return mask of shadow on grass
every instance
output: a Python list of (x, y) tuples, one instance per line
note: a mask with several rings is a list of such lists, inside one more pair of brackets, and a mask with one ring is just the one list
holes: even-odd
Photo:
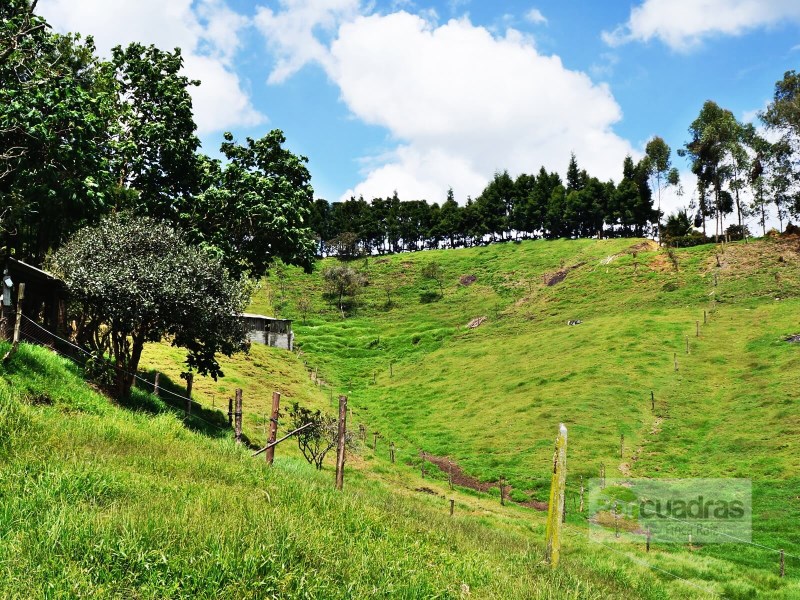
[[(129, 410), (142, 412), (153, 415), (168, 413), (182, 419), (185, 426), (195, 432), (213, 438), (233, 437), (233, 430), (228, 424), (227, 414), (219, 410), (206, 408), (196, 402), (192, 402), (190, 416), (185, 414), (186, 406), (184, 386), (176, 384), (162, 373), (159, 382), (161, 390), (160, 397), (152, 394), (155, 371), (140, 373), (135, 385), (127, 397), (113, 400), (116, 405)], [(14, 384), (23, 388), (25, 392), (33, 398), (46, 398), (48, 392), (43, 382), (63, 378), (65, 369), (79, 379), (91, 384), (85, 373), (83, 355), (74, 356), (78, 353), (64, 354), (51, 347), (23, 343), (13, 356), (0, 370), (17, 374)], [(52, 357), (59, 356), (70, 359), (65, 364), (60, 361), (53, 361), (39, 354), (34, 348), (52, 352)], [(10, 343), (0, 341), (0, 353), (4, 354), (10, 347)], [(95, 390), (110, 398), (109, 393), (100, 386), (92, 385)], [(254, 447), (244, 434), (241, 440), (249, 447)]]
[[(192, 400), (190, 414), (186, 415), (187, 402), (185, 384), (177, 384), (162, 372), (159, 378), (159, 397), (153, 394), (154, 383), (156, 370), (151, 370), (138, 374), (141, 379), (137, 379), (129, 397), (118, 402), (127, 408), (154, 414), (169, 412), (183, 417), (183, 421), (187, 428), (210, 437), (220, 438), (233, 436), (233, 428), (229, 426), (227, 413), (220, 410), (205, 407)], [(254, 447), (248, 438), (242, 433), (242, 440), (245, 445)]]

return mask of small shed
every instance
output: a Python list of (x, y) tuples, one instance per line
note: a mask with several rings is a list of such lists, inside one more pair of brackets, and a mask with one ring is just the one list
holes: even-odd
[(243, 313), (242, 316), (249, 341), (253, 343), (259, 343), (292, 351), (294, 335), (292, 331), (292, 321), (287, 319), (279, 319), (262, 315), (249, 313)]
[(12, 283), (11, 292), (11, 307), (3, 307), (5, 313), (13, 311), (16, 304), (20, 282), (25, 284), (25, 293), (22, 310), (24, 315), (42, 325), (50, 331), (63, 336), (67, 328), (66, 306), (68, 295), (66, 286), (64, 282), (52, 274), (14, 258), (7, 258), (3, 272), (10, 277)]

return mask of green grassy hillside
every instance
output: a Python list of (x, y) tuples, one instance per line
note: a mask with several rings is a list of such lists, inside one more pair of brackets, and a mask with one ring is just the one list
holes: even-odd
[(589, 546), (579, 528), (567, 528), (568, 547), (560, 570), (554, 573), (542, 561), (542, 517), (520, 508), (503, 509), (475, 498), (459, 498), (456, 516), (448, 517), (444, 498), (388, 485), (350, 469), (344, 492), (333, 491), (331, 471), (317, 472), (301, 461), (282, 457), (271, 470), (226, 436), (215, 438), (190, 430), (158, 400), (135, 390), (131, 406), (117, 406), (85, 385), (75, 367), (46, 350), (24, 345), (0, 375), (0, 597), (6, 598), (429, 598), (635, 598), (698, 597), (693, 582), (663, 580), (625, 557)]
[[(370, 279), (347, 318), (324, 296), (320, 269), (309, 275), (290, 268), (284, 280), (266, 279), (250, 310), (294, 318), (298, 354), (257, 346), (222, 363), (227, 376), (218, 382), (196, 378), (194, 398), (207, 408), (202, 418), (225, 425), (219, 409), (238, 386), (244, 389), (245, 435), (260, 444), (271, 391), (281, 390), (285, 401), (334, 410), (333, 397), (347, 393), (353, 411), (351, 429), (366, 425), (367, 439), (350, 458), (345, 493), (333, 493), (330, 467), (318, 473), (306, 465), (290, 442), (281, 446), (273, 470), (234, 445), (229, 432), (197, 421), (181, 422), (181, 414), (139, 390), (125, 406), (115, 405), (84, 387), (73, 368), (42, 350), (25, 347), (0, 377), (0, 540), (1, 596), (132, 595), (136, 597), (462, 597), (499, 598), (800, 598), (800, 475), (797, 455), (800, 346), (784, 339), (800, 332), (800, 242), (767, 239), (717, 248), (705, 246), (668, 253), (640, 240), (590, 240), (510, 243), (464, 250), (425, 252), (353, 261)], [(742, 477), (754, 480), (753, 544), (657, 544), (647, 555), (643, 539), (602, 545), (588, 539), (586, 518), (577, 513), (579, 481), (597, 476), (602, 465), (610, 477)], [(554, 440), (559, 421), (569, 427), (567, 523), (564, 562), (555, 574), (542, 564), (544, 519)], [(182, 352), (164, 345), (148, 347), (143, 363), (180, 387)], [(421, 277), (422, 266), (437, 260), (445, 273), (443, 297), (436, 283)], [(429, 464), (455, 462), (457, 489), (449, 491), (446, 473)], [(502, 477), (510, 483), (513, 502), (500, 507), (497, 482)], [(786, 577), (778, 578), (778, 547), (786, 550)], [(304, 323), (299, 309), (301, 297), (313, 304)], [(389, 463), (388, 443), (396, 443), (398, 462)], [(447, 517), (450, 497), (456, 499), (456, 517)], [(424, 480), (421, 475), (422, 452), (429, 456)], [(472, 330), (465, 326), (480, 316), (486, 320)], [(380, 432), (377, 451), (371, 450), (373, 432)]]
[[(452, 459), (468, 473), (487, 483), (507, 477), (520, 499), (546, 500), (553, 440), (559, 421), (570, 429), (568, 485), (574, 494), (580, 478), (596, 477), (602, 464), (610, 477), (627, 473), (645, 477), (742, 477), (754, 480), (754, 542), (800, 556), (800, 528), (792, 525), (800, 514), (800, 474), (796, 450), (800, 436), (796, 374), (800, 365), (800, 345), (785, 343), (786, 336), (800, 332), (800, 264), (798, 240), (764, 240), (721, 247), (705, 246), (668, 253), (647, 244), (626, 240), (511, 243), (467, 250), (430, 252), (354, 261), (370, 278), (357, 308), (346, 320), (323, 298), (321, 277), (293, 271), (282, 296), (273, 280), (252, 308), (270, 313), (269, 297), (297, 319), (297, 299), (312, 296), (316, 305), (306, 324), (297, 323), (297, 339), (308, 360), (349, 397), (358, 418), (396, 444), (405, 464), (419, 465), (421, 452)], [(699, 554), (774, 572), (777, 555), (756, 546), (710, 545)], [(420, 277), (423, 264), (440, 261), (446, 276), (443, 299), (430, 302), (438, 286)], [(477, 329), (464, 328), (473, 318), (488, 317)], [(800, 560), (792, 558), (790, 571), (800, 572)], [(387, 284), (393, 305), (387, 306)], [(558, 273), (564, 279), (550, 286)], [(652, 411), (650, 391), (657, 402)]]

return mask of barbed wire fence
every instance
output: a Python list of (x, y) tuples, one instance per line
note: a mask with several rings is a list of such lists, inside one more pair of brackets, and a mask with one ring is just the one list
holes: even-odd
[[(224, 417), (222, 412), (214, 408), (206, 406), (187, 396), (177, 393), (162, 385), (156, 386), (155, 382), (151, 381), (137, 373), (129, 372), (88, 350), (52, 332), (23, 314), (21, 318), (20, 339), (29, 343), (49, 348), (61, 356), (68, 359), (81, 368), (86, 368), (87, 361), (102, 360), (103, 366), (130, 377), (140, 384), (139, 388), (152, 393), (156, 392), (166, 405), (176, 412), (181, 413), (187, 421), (195, 420), (203, 423), (219, 431), (227, 431), (231, 428), (213, 422), (202, 416), (185, 408), (191, 404), (207, 412), (215, 411)], [(183, 408), (174, 402), (168, 400), (165, 395), (183, 402)]]

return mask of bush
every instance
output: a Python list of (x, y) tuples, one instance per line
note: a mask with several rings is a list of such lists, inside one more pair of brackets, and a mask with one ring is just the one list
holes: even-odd
[(742, 226), (732, 224), (725, 231), (727, 238), (733, 241), (743, 240), (745, 237), (751, 237), (751, 233), (746, 225)]

